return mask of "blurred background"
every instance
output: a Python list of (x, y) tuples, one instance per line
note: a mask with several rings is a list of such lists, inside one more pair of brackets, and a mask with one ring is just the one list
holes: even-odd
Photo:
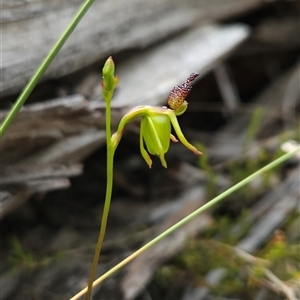
[[(108, 56), (113, 56), (119, 81), (112, 103), (113, 131), (124, 113), (136, 105), (164, 106), (173, 87), (184, 82), (192, 72), (200, 73), (187, 100), (189, 104), (187, 111), (178, 119), (186, 138), (205, 154), (198, 158), (180, 143), (172, 144), (166, 156), (168, 168), (164, 170), (158, 158), (154, 157), (152, 170), (145, 164), (139, 150), (139, 120), (128, 125), (116, 153), (114, 171), (114, 190), (107, 232), (97, 275), (103, 273), (160, 233), (220, 193), (275, 159), (299, 145), (299, 119), (300, 105), (299, 82), (299, 53), (300, 43), (299, 14), (300, 2), (291, 0), (188, 0), (184, 2), (175, 0), (98, 0), (93, 5), (54, 61), (1, 141), (1, 191), (1, 300), (36, 299), (68, 299), (86, 286), (98, 233), (106, 188), (105, 107), (101, 95), (101, 69)], [(300, 275), (299, 154), (278, 167), (267, 172), (208, 211), (200, 215), (146, 252), (95, 290), (93, 299), (182, 300), (279, 300), (300, 298)], [(3, 0), (1, 10), (2, 47), (1, 52), (0, 119), (4, 117), (22, 89), (56, 40), (66, 27), (81, 4), (80, 0), (58, 1), (33, 1)]]

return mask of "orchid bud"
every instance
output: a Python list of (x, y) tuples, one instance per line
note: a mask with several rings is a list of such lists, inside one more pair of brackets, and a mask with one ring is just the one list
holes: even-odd
[(102, 70), (102, 94), (105, 101), (110, 101), (111, 98), (114, 90), (118, 82), (118, 76), (117, 78), (114, 74), (115, 70), (115, 65), (113, 60), (111, 56), (106, 60), (106, 61)]

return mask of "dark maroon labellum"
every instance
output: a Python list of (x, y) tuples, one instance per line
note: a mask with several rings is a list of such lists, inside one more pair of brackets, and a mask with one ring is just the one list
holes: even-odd
[(190, 83), (195, 80), (195, 78), (200, 74), (196, 73), (192, 73), (183, 84), (178, 85), (174, 87), (168, 97), (168, 105), (169, 105), (171, 109), (176, 110), (181, 106), (192, 89), (192, 87)]

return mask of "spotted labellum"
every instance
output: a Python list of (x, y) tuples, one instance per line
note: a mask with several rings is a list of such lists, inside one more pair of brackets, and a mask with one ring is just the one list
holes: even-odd
[(169, 95), (167, 100), (169, 107), (175, 111), (176, 115), (180, 115), (181, 114), (187, 109), (187, 105), (188, 105), (187, 101), (185, 100), (191, 91), (192, 90), (192, 86), (190, 83), (195, 80), (198, 75), (200, 74), (196, 73), (192, 73), (184, 83), (176, 86), (174, 87)]
[[(153, 106), (138, 106), (132, 109), (126, 114), (122, 118), (118, 127), (117, 132), (113, 134), (112, 139), (113, 146), (116, 148), (121, 138), (126, 124), (138, 118), (141, 118), (140, 137), (140, 149), (142, 156), (151, 169), (152, 161), (148, 153), (159, 157), (162, 164), (166, 169), (167, 165), (164, 155), (168, 151), (170, 144), (170, 140), (174, 142), (178, 142), (178, 140), (186, 147), (197, 155), (201, 155), (202, 153), (187, 141), (182, 132), (176, 116), (183, 114), (188, 105), (186, 99), (192, 88), (191, 83), (199, 75), (196, 73), (192, 73), (184, 83), (173, 88), (168, 98), (168, 104), (170, 108)], [(171, 124), (175, 131), (177, 138), (171, 134)], [(148, 151), (145, 148), (145, 144)]]

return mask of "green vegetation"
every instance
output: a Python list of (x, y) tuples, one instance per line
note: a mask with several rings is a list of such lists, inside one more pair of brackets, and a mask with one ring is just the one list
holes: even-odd
[[(273, 275), (278, 281), (291, 287), (296, 286), (299, 275), (300, 256), (299, 255), (300, 248), (299, 244), (289, 244), (282, 233), (277, 232), (269, 242), (253, 256), (246, 254), (245, 256), (227, 243), (218, 242), (219, 238), (209, 239), (202, 238), (206, 233), (187, 243), (185, 248), (180, 254), (173, 258), (156, 272), (154, 284), (159, 288), (166, 293), (170, 286), (174, 285), (178, 276), (187, 280), (180, 283), (183, 291), (187, 283), (195, 286), (202, 287), (210, 286), (212, 295), (226, 297), (238, 297), (242, 299), (253, 299), (253, 296), (260, 290), (261, 286), (267, 285), (267, 283), (274, 284)], [(221, 268), (226, 269), (225, 275), (218, 284), (211, 286), (206, 281), (206, 274), (212, 270)], [(228, 228), (228, 237), (233, 228)], [(215, 224), (222, 225), (223, 222)]]
[(31, 253), (30, 253), (23, 248), (19, 240), (16, 237), (12, 239), (11, 248), (11, 252), (10, 257), (9, 259), (12, 271), (16, 271), (18, 268), (22, 267), (31, 269), (37, 266), (38, 263)]
[(10, 269), (14, 272), (18, 271), (20, 268), (23, 269), (33, 270), (39, 267), (44, 267), (54, 260), (60, 259), (63, 255), (61, 252), (58, 252), (49, 256), (42, 257), (38, 257), (34, 255), (29, 251), (25, 249), (21, 243), (18, 238), (14, 237), (11, 242), (11, 247), (9, 259)]

